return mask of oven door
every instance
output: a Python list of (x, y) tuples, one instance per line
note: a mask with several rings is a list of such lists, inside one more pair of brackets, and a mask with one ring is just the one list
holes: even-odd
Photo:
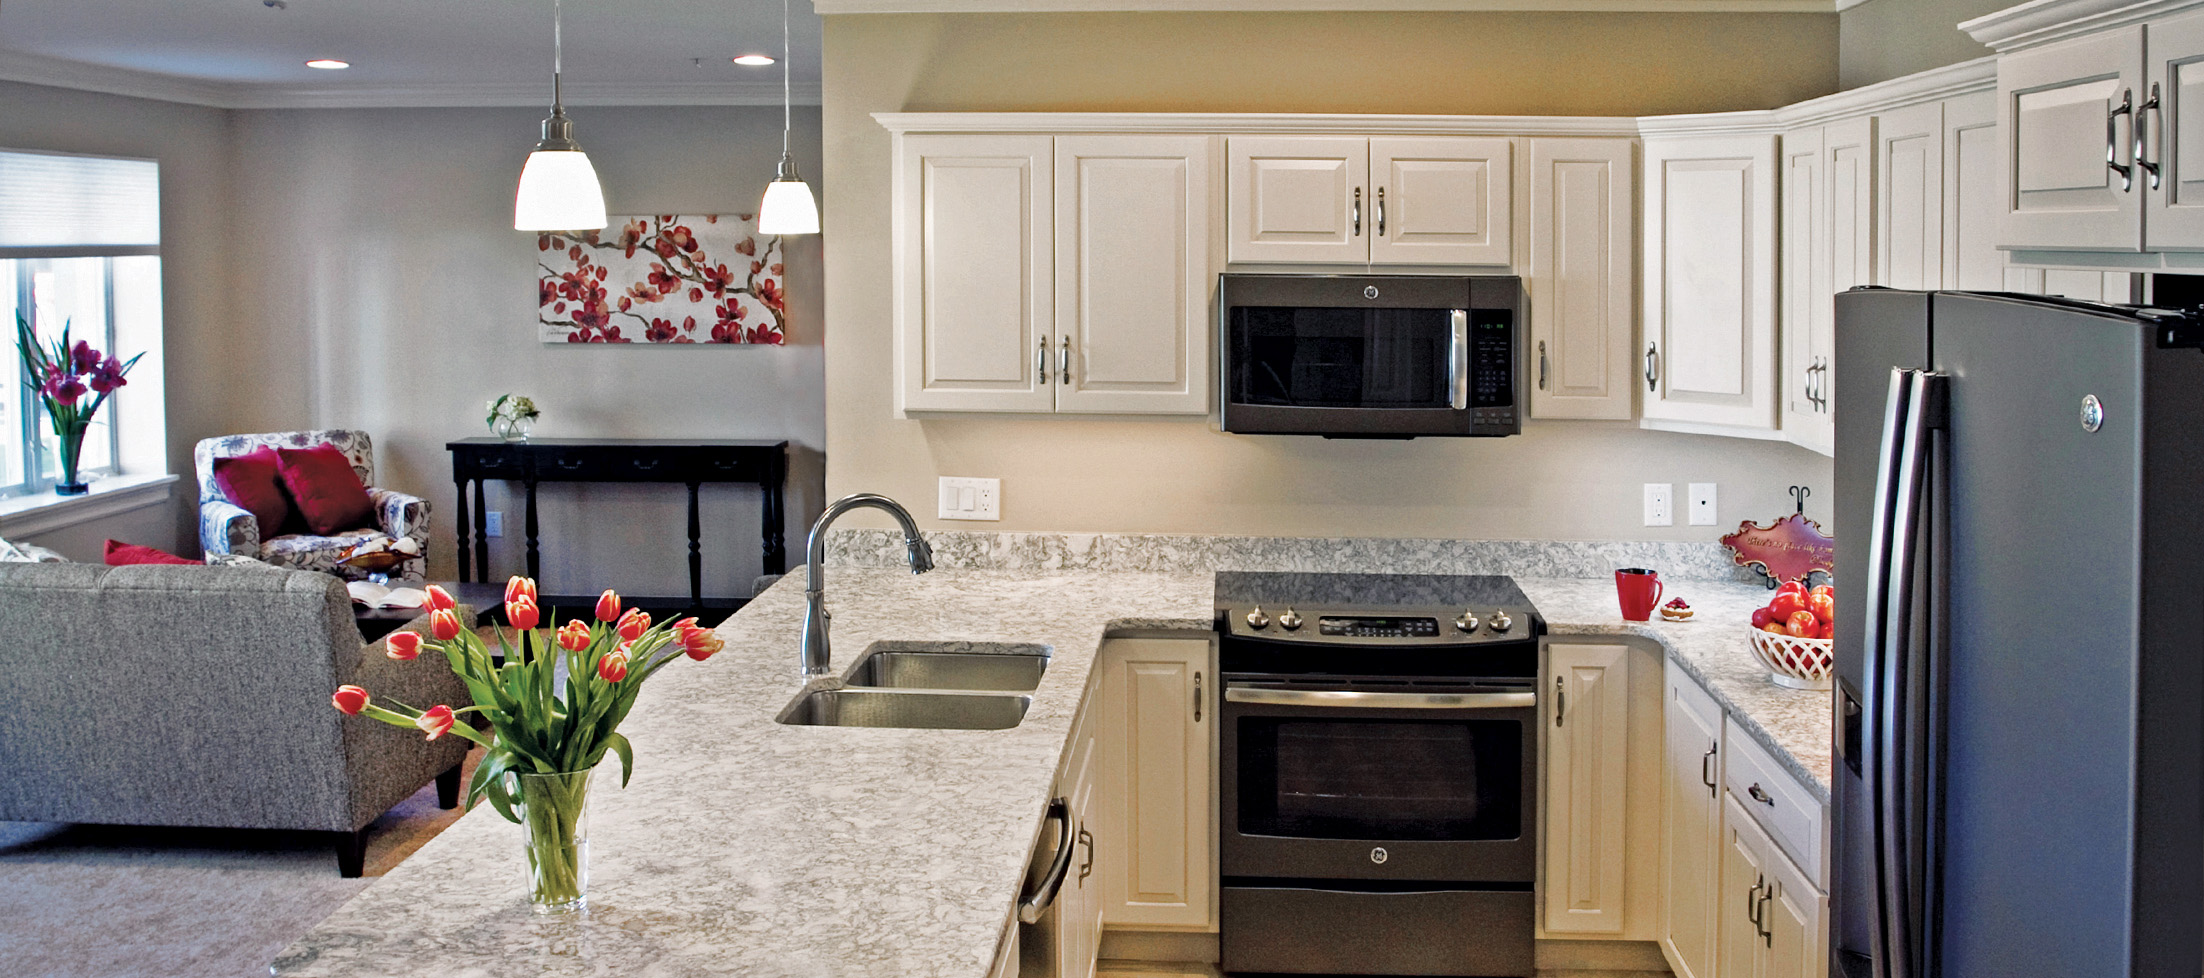
[(1236, 683), (1227, 675), (1221, 734), (1221, 873), (1228, 880), (1314, 880), (1432, 881), (1529, 885), (1535, 872), (1536, 696), (1533, 684), (1503, 693), (1484, 686), (1417, 687), (1415, 692), (1313, 689), (1291, 684)]

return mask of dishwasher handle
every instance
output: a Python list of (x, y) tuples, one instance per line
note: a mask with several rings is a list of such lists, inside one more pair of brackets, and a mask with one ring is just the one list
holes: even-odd
[(1044, 820), (1057, 823), (1056, 849), (1048, 872), (1031, 893), (1021, 898), (1018, 904), (1018, 918), (1021, 923), (1037, 924), (1052, 906), (1072, 867), (1075, 847), (1067, 799), (1058, 796), (1050, 801)]

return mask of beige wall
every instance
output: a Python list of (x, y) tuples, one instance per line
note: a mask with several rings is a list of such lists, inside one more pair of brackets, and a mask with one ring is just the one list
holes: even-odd
[(1870, 0), (1840, 12), (1839, 53), (1841, 88), (1850, 89), (1992, 54), (1991, 50), (1956, 28), (1957, 23), (2016, 5), (2017, 0)]
[[(1788, 485), (1814, 485), (1808, 512), (1827, 521), (1830, 461), (1786, 444), (1647, 432), (1623, 423), (1532, 422), (1520, 438), (1354, 442), (1218, 434), (1202, 419), (1142, 421), (1018, 418), (892, 420), (888, 135), (867, 114), (903, 110), (1155, 110), (1467, 113), (1641, 114), (1773, 107), (1835, 89), (1834, 15), (1484, 14), (1134, 14), (829, 16), (826, 20), (824, 149), (828, 162), (827, 362), (829, 494), (879, 490), (910, 503), (925, 525), (968, 528), (1496, 538), (1709, 539), (1744, 518), (1789, 513)], [(1721, 528), (1640, 526), (1642, 483), (1717, 482)], [(937, 476), (1001, 477), (1003, 522), (947, 524), (933, 519)], [(851, 521), (887, 526), (871, 513)]]
[[(548, 436), (788, 438), (793, 444), (788, 531), (793, 540), (820, 506), (824, 442), (819, 238), (790, 239), (790, 342), (785, 348), (575, 349), (535, 341), (534, 237), (510, 230), (512, 186), (542, 116), (539, 109), (217, 110), (0, 82), (0, 147), (157, 156), (163, 161), (170, 467), (185, 478), (167, 510), (138, 512), (34, 538), (80, 559), (95, 559), (104, 535), (195, 553), (195, 499), (189, 454), (196, 439), (224, 433), (316, 427), (362, 427), (376, 438), (380, 483), (429, 497), (435, 513), (432, 576), (453, 574), (455, 496), (444, 442), (483, 433), (483, 401), (506, 390), (532, 394), (546, 413), (537, 433)], [(576, 107), (577, 133), (599, 169), (612, 213), (752, 212), (779, 156), (781, 115), (776, 107)], [(632, 594), (686, 594), (686, 505), (681, 487), (544, 487), (545, 590), (576, 592), (610, 586)], [(706, 594), (748, 595), (760, 552), (756, 491), (722, 486), (704, 492)], [(492, 483), (489, 507), (508, 512), (510, 529), (493, 549), (494, 566), (507, 573), (522, 567), (520, 503)], [(797, 161), (822, 196), (816, 109), (796, 111)]]

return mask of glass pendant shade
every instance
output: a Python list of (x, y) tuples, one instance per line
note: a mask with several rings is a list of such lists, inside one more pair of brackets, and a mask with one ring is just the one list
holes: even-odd
[(514, 227), (524, 231), (559, 231), (599, 229), (608, 224), (600, 182), (586, 154), (578, 149), (564, 150), (537, 149), (528, 156), (516, 194)]
[(820, 221), (815, 199), (808, 185), (799, 178), (786, 177), (769, 183), (761, 204), (758, 227), (761, 234), (776, 235), (811, 234), (820, 232)]

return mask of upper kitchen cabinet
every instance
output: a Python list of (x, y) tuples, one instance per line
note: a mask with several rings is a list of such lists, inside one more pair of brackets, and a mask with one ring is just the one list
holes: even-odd
[(1963, 23), (1965, 31), (1999, 51), (1997, 116), (2009, 189), (2003, 197), (1998, 245), (2020, 251), (2126, 253), (2131, 257), (2015, 259), (2024, 262), (2128, 268), (2195, 267), (2198, 257), (2179, 253), (2204, 251), (2204, 127), (2182, 111), (2188, 95), (2204, 95), (2204, 11), (2174, 3), (2128, 4), (2096, 0), (2041, 0)]
[(1512, 140), (1504, 137), (1295, 135), (1291, 136), (1231, 136), (1227, 142), (1227, 259), (1233, 263), (1440, 265), (1509, 265), (1512, 260)]
[(1773, 135), (1649, 135), (1645, 141), (1643, 379), (1647, 386), (1643, 413), (1647, 427), (1771, 438), (1779, 438), (1777, 376), (1777, 138)]
[(1831, 286), (1831, 189), (1824, 128), (1818, 126), (1786, 133), (1781, 140), (1782, 189), (1781, 226), (1783, 433), (1787, 439), (1825, 454), (1833, 454), (1833, 421), (1822, 409), (1821, 380), (1830, 354)]
[(910, 133), (901, 136), (895, 188), (898, 404), (903, 411), (1151, 414), (1206, 414), (1211, 384), (1215, 136), (1161, 134), (1063, 135)]
[(1635, 239), (1636, 217), (1634, 139), (1536, 138), (1526, 140), (1530, 174), (1531, 254), (1524, 270), (1530, 305), (1533, 384), (1530, 409), (1534, 418), (1628, 420), (1634, 416)]

